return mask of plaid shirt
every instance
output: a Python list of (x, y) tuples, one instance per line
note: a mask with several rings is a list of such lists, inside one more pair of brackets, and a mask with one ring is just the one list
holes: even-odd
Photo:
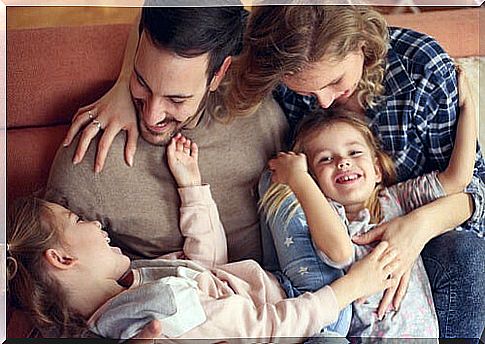
[[(433, 38), (407, 29), (389, 28), (390, 37), (384, 81), (385, 93), (378, 105), (374, 108), (365, 110), (369, 125), (378, 136), (385, 150), (392, 156), (396, 166), (399, 182), (436, 170), (443, 171), (447, 166), (452, 151), (457, 122), (458, 106), (457, 84), (454, 63)], [(464, 226), (456, 229), (474, 230), (482, 238), (485, 232), (485, 163), (478, 146), (473, 180), (465, 191), (471, 194), (474, 200), (475, 210), (471, 218)], [(314, 107), (318, 107), (315, 97), (298, 95), (281, 84), (272, 94), (284, 109), (291, 128), (290, 140), (293, 138), (295, 127), (301, 118)]]

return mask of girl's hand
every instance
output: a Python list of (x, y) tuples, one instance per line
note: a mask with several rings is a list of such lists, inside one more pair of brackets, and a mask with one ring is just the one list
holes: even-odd
[[(394, 275), (396, 266), (395, 259), (396, 254), (395, 250), (389, 250), (387, 242), (383, 241), (378, 245), (366, 256), (353, 264), (347, 274), (343, 277), (331, 283), (341, 307), (357, 299), (367, 297), (387, 288), (393, 287), (398, 282)], [(346, 279), (349, 283), (344, 283)]]
[(380, 225), (374, 228), (373, 230), (361, 235), (355, 236), (352, 239), (354, 243), (361, 245), (366, 245), (376, 241), (384, 240), (388, 242), (390, 249), (396, 250), (396, 269), (392, 276), (399, 282), (394, 286), (386, 291), (381, 301), (377, 313), (380, 320), (387, 310), (391, 303), (393, 308), (397, 310), (407, 290), (411, 268), (418, 257), (425, 244), (429, 240), (419, 235), (420, 231), (413, 230), (420, 227), (420, 224), (415, 223), (409, 216), (402, 216)]
[(268, 162), (268, 166), (272, 173), (272, 180), (274, 183), (278, 183), (290, 185), (292, 180), (297, 174), (302, 173), (307, 173), (308, 168), (307, 165), (306, 155), (302, 153), (297, 154), (291, 151), (287, 153), (281, 151), (276, 158), (272, 159)]
[[(77, 133), (84, 127), (72, 162), (76, 164), (82, 161), (92, 139), (103, 129), (104, 131), (98, 145), (98, 150), (94, 169), (97, 174), (102, 170), (110, 147), (115, 136), (122, 130), (127, 130), (127, 140), (125, 148), (125, 160), (128, 165), (132, 166), (138, 138), (138, 129), (137, 124), (136, 111), (132, 101), (127, 80), (123, 79), (115, 84), (104, 96), (95, 102), (87, 106), (80, 108), (74, 116), (72, 122), (65, 139), (63, 145), (66, 146), (70, 145)], [(99, 122), (93, 122), (94, 119)]]
[(195, 142), (192, 142), (179, 133), (171, 139), (170, 143), (167, 147), (167, 158), (170, 169), (179, 187), (197, 186), (201, 184), (201, 178), (198, 163), (198, 148)]

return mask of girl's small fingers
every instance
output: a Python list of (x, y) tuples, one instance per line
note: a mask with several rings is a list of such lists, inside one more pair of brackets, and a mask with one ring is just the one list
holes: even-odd
[(191, 156), (195, 158), (197, 161), (198, 155), (198, 147), (196, 143), (194, 142), (192, 142), (191, 149)]
[(397, 250), (393, 248), (393, 249), (388, 250), (382, 254), (379, 260), (382, 266), (386, 266), (387, 265), (391, 262), (395, 260), (397, 256)]
[(183, 151), (184, 143), (182, 138), (179, 138), (176, 142), (176, 150), (179, 151)]
[(173, 136), (173, 138), (171, 138), (169, 145), (167, 147), (167, 151), (169, 154), (174, 152), (176, 148), (176, 140)]
[(384, 241), (382, 241), (373, 249), (369, 255), (372, 259), (374, 259), (379, 260), (381, 256), (389, 246), (388, 242)]

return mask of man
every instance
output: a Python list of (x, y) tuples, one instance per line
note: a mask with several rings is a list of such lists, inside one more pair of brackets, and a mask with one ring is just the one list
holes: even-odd
[[(240, 48), (245, 12), (242, 7), (225, 7), (163, 8), (142, 8), (138, 42), (129, 84), (131, 97), (137, 112), (139, 131), (143, 140), (138, 140), (136, 164), (129, 168), (122, 159), (125, 139), (124, 135), (116, 135), (102, 173), (93, 173), (97, 142), (90, 146), (83, 161), (75, 166), (71, 162), (77, 142), (67, 148), (60, 148), (51, 169), (46, 196), (51, 201), (67, 203), (71, 209), (90, 219), (96, 219), (102, 222), (116, 245), (133, 258), (151, 258), (182, 249), (183, 240), (178, 229), (178, 198), (175, 184), (170, 174), (165, 157), (165, 145), (177, 131), (198, 143), (200, 150), (200, 164), (205, 183), (209, 183), (227, 233), (230, 261), (248, 258), (260, 259), (261, 252), (257, 211), (257, 199), (253, 192), (257, 180), (269, 157), (281, 148), (287, 125), (283, 114), (275, 101), (269, 98), (254, 114), (225, 123), (213, 119), (223, 104), (219, 101), (221, 83), (231, 63), (231, 56), (236, 54)], [(95, 119), (89, 130), (97, 134), (103, 123)], [(81, 115), (91, 118), (97, 114), (89, 112)]]

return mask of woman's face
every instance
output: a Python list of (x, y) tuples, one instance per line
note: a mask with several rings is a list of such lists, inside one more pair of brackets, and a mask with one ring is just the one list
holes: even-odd
[(334, 58), (323, 58), (319, 61), (312, 64), (300, 72), (283, 77), (283, 82), (292, 90), (299, 94), (306, 96), (314, 95), (322, 108), (328, 108), (333, 104), (344, 105), (354, 93), (362, 76), (364, 64), (364, 55), (361, 48), (358, 51), (350, 53), (342, 60), (337, 60)]

